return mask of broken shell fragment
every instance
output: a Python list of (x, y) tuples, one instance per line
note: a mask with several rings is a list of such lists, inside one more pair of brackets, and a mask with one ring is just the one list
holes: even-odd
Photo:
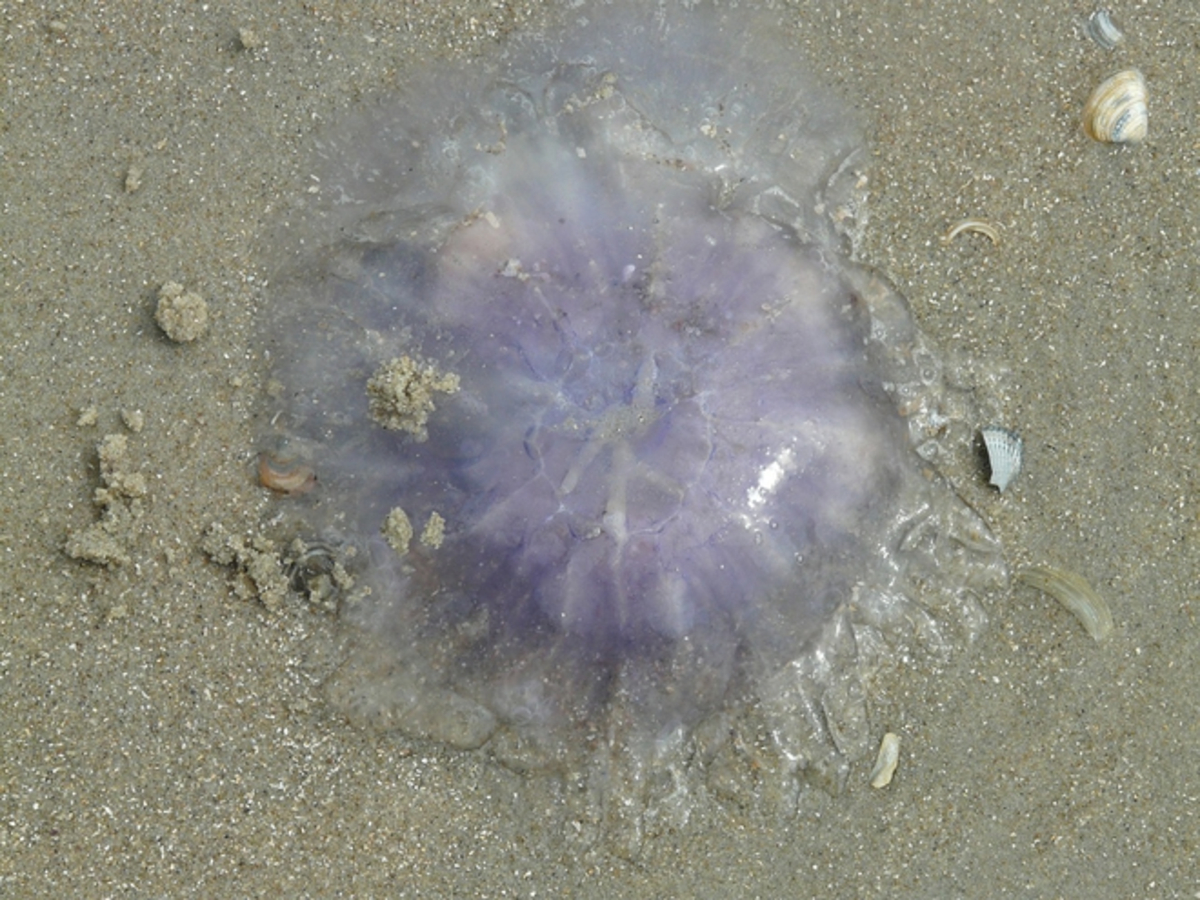
[(990, 469), (990, 484), (997, 487), (1001, 494), (1019, 473), (1023, 462), (1023, 439), (1014, 431), (998, 426), (987, 426), (980, 430), (987, 453)]
[(1093, 139), (1100, 142), (1136, 144), (1144, 140), (1148, 132), (1148, 90), (1143, 76), (1137, 69), (1129, 69), (1117, 73), (1100, 84), (1092, 93), (1085, 105), (1082, 116), (1084, 131)]
[(1090, 15), (1085, 26), (1085, 32), (1097, 45), (1106, 50), (1113, 50), (1124, 41), (1124, 35), (1112, 20), (1110, 11), (1106, 9), (1098, 9)]
[(998, 245), (1001, 239), (999, 227), (989, 221), (978, 218), (967, 218), (953, 225), (941, 238), (942, 244), (948, 244), (961, 233), (977, 233), (986, 237), (994, 245)]
[(870, 776), (870, 785), (874, 788), (882, 788), (890, 784), (898, 764), (900, 743), (900, 738), (896, 733), (888, 732), (882, 738), (876, 762)]
[(264, 487), (279, 493), (291, 496), (307, 494), (315, 488), (317, 480), (314, 470), (309, 466), (295, 460), (278, 458), (271, 453), (261, 452), (258, 458), (258, 472), (260, 484)]
[(1076, 617), (1095, 641), (1103, 641), (1113, 631), (1113, 619), (1107, 603), (1095, 591), (1083, 577), (1074, 572), (1047, 565), (1022, 568), (1017, 574), (1017, 579), (1053, 597)]

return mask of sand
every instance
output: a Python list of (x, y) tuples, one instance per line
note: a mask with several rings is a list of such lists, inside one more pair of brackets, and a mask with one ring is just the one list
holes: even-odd
[[(1014, 564), (1049, 563), (1079, 571), (1112, 606), (1115, 633), (1097, 645), (1068, 612), (1032, 588), (1016, 586), (977, 645), (943, 667), (913, 667), (872, 712), (876, 729), (901, 735), (900, 763), (889, 787), (869, 788), (870, 759), (856, 766), (844, 797), (807, 794), (797, 817), (781, 819), (698, 799), (686, 826), (653, 836), (635, 863), (607, 853), (553, 784), (511, 773), (481, 757), (361, 732), (326, 712), (317, 682), (338, 657), (340, 637), (328, 616), (291, 601), (270, 612), (200, 550), (201, 531), (215, 520), (234, 533), (252, 533), (277, 501), (256, 486), (254, 435), (269, 361), (254, 340), (254, 321), (267, 296), (269, 236), (314, 182), (309, 150), (324, 124), (428, 60), (451, 53), (468, 60), (513, 28), (535, 28), (560, 12), (555, 3), (72, 3), (49, 14), (28, 4), (3, 3), (5, 97), (0, 114), (0, 704), (0, 894), (11, 896), (768, 897), (1193, 896), (1197, 883), (1197, 562), (1197, 229), (1200, 188), (1196, 183), (1190, 2), (1114, 6), (1127, 41), (1107, 52), (1082, 35), (1086, 4), (954, 0), (789, 4), (798, 53), (860, 113), (870, 152), (870, 219), (857, 255), (891, 277), (993, 421), (1025, 436), (1026, 470), (1002, 496), (967, 476), (959, 489), (992, 523)], [(1150, 139), (1138, 148), (1101, 147), (1084, 136), (1077, 117), (1092, 86), (1125, 66), (1140, 67), (1150, 86)], [(208, 331), (188, 344), (169, 341), (154, 319), (160, 288), (172, 281), (205, 299)], [(115, 556), (73, 560), (63, 547), (116, 507)], [(92, 502), (103, 482), (96, 448), (114, 433), (127, 438), (116, 477), (146, 490)], [(999, 245), (976, 233), (939, 240), (956, 221), (977, 215), (1001, 226)]]

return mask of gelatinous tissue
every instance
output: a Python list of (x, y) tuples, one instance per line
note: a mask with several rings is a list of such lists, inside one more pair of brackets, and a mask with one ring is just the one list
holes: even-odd
[(599, 813), (635, 847), (645, 827), (700, 788), (742, 799), (792, 797), (813, 782), (835, 793), (874, 743), (865, 705), (878, 667), (913, 650), (939, 656), (969, 642), (984, 624), (987, 594), (1008, 579), (996, 540), (930, 464), (951, 429), (939, 357), (886, 281), (846, 259), (829, 198), (860, 152), (848, 108), (814, 83), (778, 15), (741, 8), (601, 2), (574, 7), (555, 31), (511, 39), (489, 57), (406, 72), (404, 86), (354, 112), (320, 143), (319, 192), (282, 232), (284, 266), (264, 328), (279, 390), (264, 447), (313, 467), (316, 489), (279, 501), (298, 533), (356, 552), (358, 587), (341, 605), (355, 648), (327, 686), (332, 704), (358, 721), (490, 755), (511, 768), (582, 776)]

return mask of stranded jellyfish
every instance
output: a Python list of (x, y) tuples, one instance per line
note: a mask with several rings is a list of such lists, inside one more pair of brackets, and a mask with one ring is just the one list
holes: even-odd
[(357, 640), (327, 694), (345, 714), (415, 737), (482, 752), (518, 770), (581, 774), (632, 832), (660, 798), (704, 784), (742, 796), (795, 793), (814, 783), (835, 793), (874, 740), (865, 706), (876, 667), (917, 647), (939, 655), (971, 640), (983, 625), (986, 594), (1007, 577), (989, 530), (935, 470), (939, 445), (955, 433), (940, 362), (899, 296), (878, 277), (844, 259), (825, 208), (858, 146), (845, 109), (807, 79), (773, 17), (702, 5), (649, 15), (637, 4), (594, 4), (569, 13), (559, 33), (511, 40), (492, 57), (416, 74), (395, 94), (373, 101), (322, 143), (319, 194), (283, 235), (291, 253), (267, 324), (278, 403), (264, 444), (281, 466), (302, 466), (307, 491), (281, 501), (299, 533), (343, 553), (355, 575), (338, 614)]

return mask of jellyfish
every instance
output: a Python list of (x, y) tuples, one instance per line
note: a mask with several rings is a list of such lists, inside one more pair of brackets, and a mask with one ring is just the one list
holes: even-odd
[(950, 433), (941, 358), (887, 280), (852, 261), (830, 202), (862, 151), (852, 114), (810, 77), (771, 14), (702, 3), (676, 8), (620, 1), (576, 5), (553, 32), (513, 38), (484, 59), (434, 65), (354, 112), (318, 145), (320, 188), (278, 239), (284, 258), (262, 334), (276, 368), (265, 452), (302, 462), (310, 491), (279, 501), (296, 531), (345, 550), (356, 579), (339, 606), (354, 647), (326, 687), (331, 703), (354, 720), (491, 758), (521, 772), (585, 773), (629, 832), (666, 792), (704, 783), (789, 794), (817, 785), (836, 794), (872, 741), (866, 703), (871, 673), (890, 656), (918, 648), (937, 656), (967, 645), (983, 628), (989, 596), (1008, 578), (998, 544), (937, 469), (938, 450)]

